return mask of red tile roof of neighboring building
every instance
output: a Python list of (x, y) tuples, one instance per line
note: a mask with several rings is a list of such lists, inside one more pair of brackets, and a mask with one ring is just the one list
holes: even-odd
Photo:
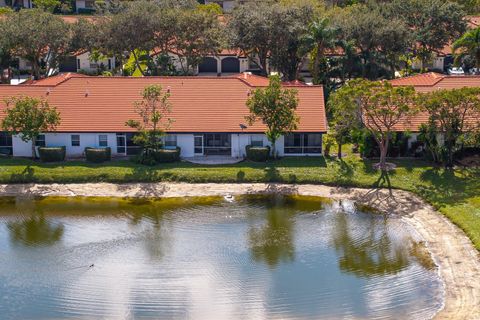
[[(125, 77), (94, 77), (72, 76), (59, 84), (43, 85), (0, 85), (0, 110), (5, 108), (4, 100), (8, 97), (25, 95), (44, 98), (59, 110), (62, 120), (57, 132), (128, 132), (135, 131), (125, 125), (126, 120), (139, 118), (134, 111), (133, 102), (141, 100), (141, 92), (146, 85), (160, 84), (165, 90), (170, 88), (172, 109), (171, 117), (175, 120), (168, 132), (242, 132), (238, 124), (246, 123), (245, 118), (249, 113), (245, 103), (251, 91), (257, 85), (235, 77), (145, 77), (141, 78)], [(325, 132), (327, 128), (324, 104), (323, 88), (319, 86), (290, 85), (289, 88), (294, 88), (298, 91), (299, 103), (297, 110), (300, 120), (297, 132)], [(244, 132), (264, 132), (265, 126), (259, 122), (247, 128)], [(4, 112), (0, 112), (2, 118)]]
[(73, 77), (89, 77), (86, 75), (75, 73), (63, 73), (54, 76), (41, 79), (37, 80), (29, 80), (23, 83), (23, 84), (27, 85), (54, 86), (58, 85), (63, 82)]
[[(458, 89), (466, 87), (480, 87), (480, 76), (451, 76), (434, 73), (427, 73), (425, 74), (420, 74), (408, 77), (391, 80), (392, 85), (397, 86), (413, 86), (417, 92), (423, 93), (430, 92), (437, 90)], [(406, 131), (417, 132), (421, 124), (427, 123), (429, 117), (426, 112), (421, 112), (410, 119), (398, 124), (395, 129), (399, 131)], [(475, 120), (479, 122), (480, 116)]]
[(443, 79), (445, 75), (433, 72), (428, 73), (420, 74), (395, 79), (390, 81), (392, 85), (405, 86), (409, 85), (416, 86), (430, 86), (434, 85)]

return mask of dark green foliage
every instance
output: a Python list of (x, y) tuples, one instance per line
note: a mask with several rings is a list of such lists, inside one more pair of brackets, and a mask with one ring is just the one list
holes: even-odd
[(39, 155), (42, 162), (60, 162), (65, 160), (66, 153), (66, 149), (64, 145), (63, 147), (39, 147), (38, 150)]
[(87, 147), (86, 149), (85, 147), (85, 152), (86, 160), (90, 162), (99, 163), (112, 160), (111, 159), (111, 149), (110, 147), (102, 148), (95, 148)]
[(247, 159), (256, 162), (265, 162), (268, 160), (270, 152), (270, 148), (269, 146), (263, 147), (252, 147), (251, 145), (247, 145), (246, 147), (246, 151)]
[(153, 156), (156, 162), (159, 163), (166, 163), (179, 161), (180, 159), (181, 148), (180, 147), (176, 147), (176, 149), (161, 149), (154, 151), (153, 152)]

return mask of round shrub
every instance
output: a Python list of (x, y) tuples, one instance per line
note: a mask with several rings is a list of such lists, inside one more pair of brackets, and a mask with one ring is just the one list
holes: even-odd
[(109, 147), (101, 148), (97, 148), (87, 147), (86, 149), (85, 147), (85, 152), (86, 160), (90, 162), (99, 163), (106, 161), (110, 161), (111, 159), (111, 148)]
[(268, 160), (270, 152), (270, 148), (269, 146), (263, 147), (254, 147), (250, 145), (246, 145), (246, 151), (247, 159), (257, 162), (265, 162)]
[(161, 163), (175, 162), (180, 160), (181, 147), (177, 147), (174, 149), (160, 149), (153, 152), (153, 156), (156, 162)]
[(66, 152), (66, 147), (64, 146), (62, 147), (39, 147), (38, 150), (39, 155), (42, 162), (60, 162), (65, 160)]

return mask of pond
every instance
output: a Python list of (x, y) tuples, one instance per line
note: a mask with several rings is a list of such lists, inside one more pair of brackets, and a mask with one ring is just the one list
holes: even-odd
[(268, 196), (239, 196), (233, 199), (213, 198), (194, 198), (145, 200), (78, 198), (45, 198), (41, 199), (7, 198), (0, 200), (0, 313), (2, 319), (104, 318), (125, 319), (136, 318), (187, 319), (386, 319), (390, 318), (419, 319), (431, 318), (443, 304), (443, 286), (431, 257), (417, 233), (398, 217), (384, 215), (347, 201), (339, 202), (321, 198), (276, 195)]

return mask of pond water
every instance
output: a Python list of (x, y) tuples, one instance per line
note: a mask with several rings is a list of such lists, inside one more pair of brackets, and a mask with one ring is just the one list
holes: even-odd
[(0, 319), (34, 319), (97, 318), (130, 319), (136, 318), (175, 319), (383, 319), (391, 318), (416, 319), (430, 318), (441, 308), (443, 296), (442, 285), (431, 257), (416, 233), (399, 218), (386, 216), (344, 201), (337, 202), (319, 198), (276, 196), (241, 196), (230, 202), (220, 198), (192, 198), (145, 201), (47, 198), (41, 199), (10, 198), (0, 200)]

